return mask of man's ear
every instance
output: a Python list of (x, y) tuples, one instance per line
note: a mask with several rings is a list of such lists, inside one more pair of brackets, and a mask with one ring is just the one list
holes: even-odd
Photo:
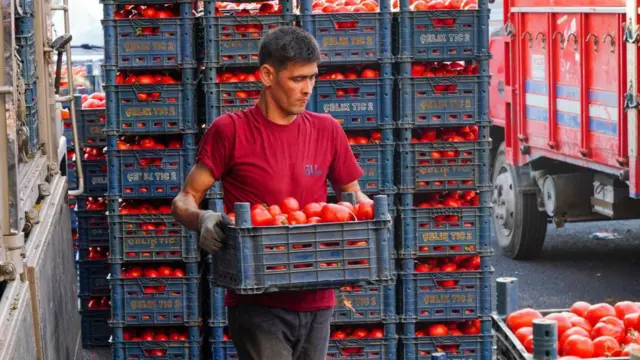
[(268, 64), (266, 64), (261, 66), (260, 71), (260, 76), (264, 87), (268, 87), (272, 85), (274, 81), (276, 75), (275, 68)]

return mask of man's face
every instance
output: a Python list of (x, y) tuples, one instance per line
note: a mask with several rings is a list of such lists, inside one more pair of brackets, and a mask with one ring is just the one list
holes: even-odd
[(318, 67), (316, 62), (310, 63), (293, 63), (280, 70), (274, 70), (271, 83), (267, 90), (282, 110), (291, 115), (302, 113), (305, 109), (313, 90), (318, 72)]

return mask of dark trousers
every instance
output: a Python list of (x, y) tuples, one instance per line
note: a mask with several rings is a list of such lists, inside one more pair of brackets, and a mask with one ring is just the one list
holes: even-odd
[(228, 307), (228, 320), (232, 341), (238, 353), (240, 360), (325, 360), (327, 353), (330, 331), (331, 309), (308, 312), (299, 312), (282, 309), (251, 305), (237, 305)]

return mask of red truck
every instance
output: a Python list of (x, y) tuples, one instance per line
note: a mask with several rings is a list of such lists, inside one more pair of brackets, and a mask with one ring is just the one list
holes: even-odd
[(638, 0), (503, 0), (492, 5), (491, 37), (489, 50), (492, 55), (490, 69), (492, 76), (489, 97), (492, 141), (493, 213), (496, 235), (504, 254), (515, 259), (531, 259), (540, 255), (549, 221), (561, 228), (566, 222), (640, 218), (640, 174), (638, 126), (638, 53)]

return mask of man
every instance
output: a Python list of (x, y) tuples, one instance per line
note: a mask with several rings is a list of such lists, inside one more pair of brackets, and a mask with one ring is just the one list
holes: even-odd
[[(225, 237), (223, 229), (229, 222), (225, 215), (198, 209), (198, 205), (215, 181), (223, 180), (224, 204), (231, 210), (236, 202), (279, 204), (287, 196), (295, 197), (303, 208), (306, 203), (327, 201), (327, 178), (338, 192), (355, 192), (357, 201), (368, 200), (367, 196), (361, 192), (357, 180), (363, 174), (352, 152), (346, 136), (339, 123), (329, 115), (317, 114), (305, 110), (315, 84), (320, 57), (318, 44), (310, 34), (297, 27), (280, 27), (266, 34), (261, 43), (259, 51), (260, 78), (264, 86), (257, 105), (242, 112), (222, 115), (214, 121), (202, 139), (194, 167), (187, 178), (181, 193), (173, 200), (172, 215), (188, 228), (200, 232), (200, 246), (212, 253), (221, 247)], [(293, 292), (279, 292), (255, 295), (238, 295), (229, 290), (224, 303), (228, 306), (229, 324), (232, 339), (242, 360), (320, 360), (326, 357), (332, 308), (334, 304), (334, 290), (328, 289)]]

